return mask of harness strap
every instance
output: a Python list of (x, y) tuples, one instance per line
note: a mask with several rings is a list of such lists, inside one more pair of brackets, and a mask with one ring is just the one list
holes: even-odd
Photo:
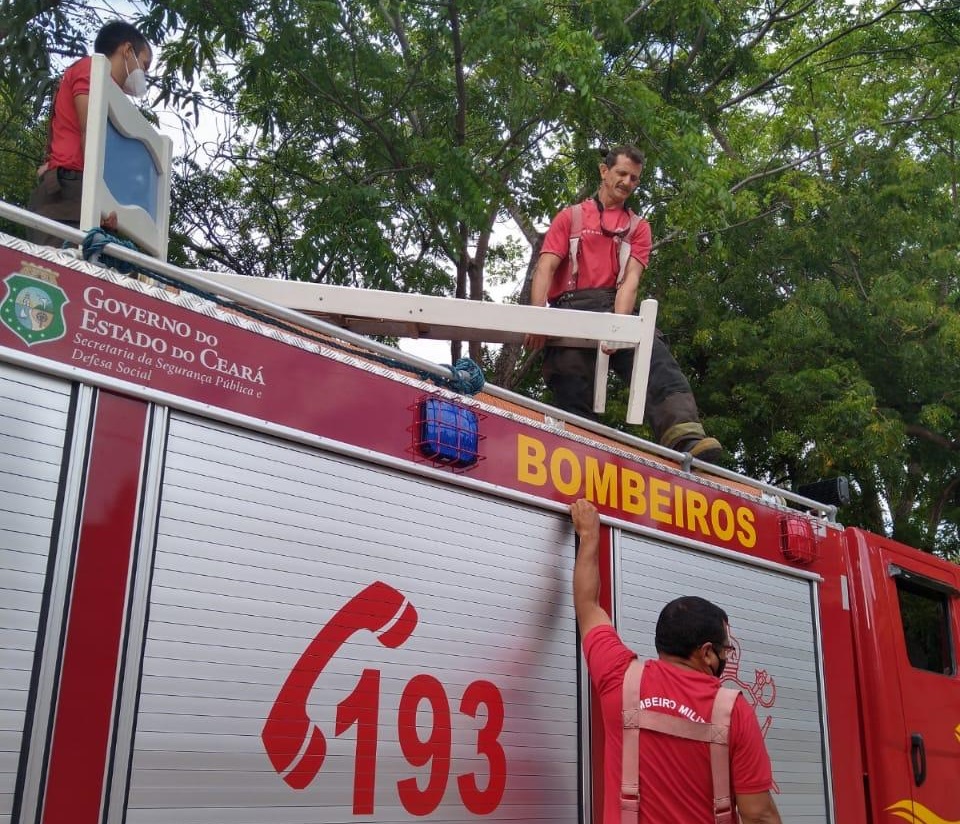
[(730, 788), (729, 755), (729, 731), (733, 708), (740, 691), (721, 687), (714, 698), (710, 723), (700, 723), (684, 718), (640, 709), (640, 687), (647, 662), (635, 660), (629, 664), (624, 676), (623, 689), (623, 741), (621, 787), (621, 824), (637, 824), (639, 816), (639, 730), (643, 729), (709, 744), (714, 803), (714, 824), (734, 824), (733, 806)]
[(564, 292), (576, 290), (579, 271), (579, 254), (580, 238), (582, 231), (582, 203), (576, 203), (571, 208), (571, 225), (569, 247), (569, 257), (570, 261), (567, 282)]
[[(583, 221), (583, 215), (582, 202), (570, 206), (571, 216), (571, 224), (568, 255), (570, 261), (567, 280), (563, 291), (573, 291), (577, 289), (579, 270), (579, 252)], [(624, 236), (615, 238), (617, 246), (619, 269), (615, 285), (618, 289), (623, 282), (631, 253), (631, 239), (641, 219), (640, 216), (629, 210), (630, 218), (629, 228)]]
[(710, 723), (702, 723), (683, 718), (662, 713), (639, 709), (631, 712), (624, 712), (623, 727), (642, 729), (658, 732), (680, 738), (723, 746), (727, 745), (729, 729)]
[(714, 802), (714, 815), (716, 824), (734, 824), (733, 804), (730, 786), (730, 771), (728, 737), (734, 704), (739, 694), (738, 689), (720, 688), (715, 698), (711, 716), (711, 727), (724, 730), (723, 742), (716, 741), (711, 742), (710, 749)]
[[(624, 723), (623, 733), (621, 787), (621, 824), (637, 824), (639, 817), (639, 726), (628, 726)], [(640, 685), (646, 662), (642, 664), (635, 658), (629, 665), (624, 675), (623, 690), (623, 709), (624, 719), (629, 714), (639, 713)]]
[(630, 241), (641, 218), (631, 211), (629, 228), (626, 234), (623, 238), (617, 238), (618, 250), (619, 270), (616, 285), (617, 289), (621, 286), (625, 277), (626, 270), (631, 254), (632, 249)]

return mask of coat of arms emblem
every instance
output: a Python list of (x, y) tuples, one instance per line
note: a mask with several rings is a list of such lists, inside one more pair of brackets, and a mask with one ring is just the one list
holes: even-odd
[(0, 321), (28, 345), (52, 341), (62, 338), (66, 331), (63, 308), (69, 301), (65, 293), (57, 284), (58, 273), (24, 261), (19, 272), (13, 273), (4, 279), (8, 291), (0, 306)]

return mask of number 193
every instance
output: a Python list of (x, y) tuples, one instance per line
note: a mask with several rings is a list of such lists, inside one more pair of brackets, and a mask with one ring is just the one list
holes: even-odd
[[(400, 698), (398, 717), (398, 738), (404, 758), (413, 767), (430, 767), (423, 789), (417, 777), (404, 778), (396, 783), (402, 806), (412, 815), (426, 816), (438, 808), (447, 789), (451, 766), (452, 734), (452, 712), (446, 692), (441, 682), (431, 675), (419, 674), (407, 683)], [(502, 799), (506, 782), (506, 757), (499, 739), (504, 719), (503, 699), (496, 686), (489, 681), (479, 680), (468, 685), (459, 703), (459, 713), (475, 719), (483, 706), (486, 710), (486, 722), (477, 731), (475, 752), (487, 760), (488, 776), (485, 787), (480, 787), (474, 772), (457, 776), (458, 793), (466, 809), (477, 815), (485, 815), (496, 809)], [(380, 670), (364, 669), (356, 688), (337, 706), (335, 734), (340, 736), (356, 723), (357, 729), (353, 799), (353, 814), (368, 815), (374, 813), (380, 697)], [(432, 723), (425, 737), (421, 738), (417, 727), (417, 715), (424, 702), (429, 706)]]

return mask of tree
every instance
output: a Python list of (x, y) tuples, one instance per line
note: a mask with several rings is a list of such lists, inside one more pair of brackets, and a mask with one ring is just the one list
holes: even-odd
[(0, 87), (4, 88), (14, 109), (32, 112), (35, 117), (41, 113), (46, 102), (51, 96), (57, 73), (56, 66), (58, 61), (68, 63), (86, 54), (86, 45), (92, 35), (103, 21), (99, 12), (76, 0), (0, 0)]
[[(485, 263), (496, 223), (531, 172), (523, 161), (543, 153), (551, 128), (549, 109), (557, 109), (562, 93), (535, 71), (551, 43), (520, 36), (526, 27), (546, 31), (547, 9), (539, 3), (519, 3), (494, 15), (479, 4), (287, 4), (282, 10), (267, 3), (250, 2), (222, 7), (185, 3), (164, 5), (166, 15), (174, 8), (182, 34), (164, 50), (169, 68), (187, 73), (213, 65), (221, 53), (236, 61), (230, 73), (214, 72), (211, 93), (229, 105), (253, 135), (229, 149), (246, 182), (276, 180), (272, 195), (283, 210), (287, 229), (285, 242), (297, 252), (283, 258), (292, 262), (289, 276), (482, 298)], [(155, 25), (171, 22), (157, 11)]]
[[(665, 302), (674, 328), (682, 329), (679, 356), (690, 365), (713, 430), (736, 449), (743, 469), (790, 485), (841, 472), (852, 476), (858, 497), (842, 517), (918, 546), (956, 556), (958, 449), (956, 379), (957, 222), (955, 133), (957, 129), (954, 58), (957, 28), (952, 12), (931, 14), (897, 3), (878, 10), (862, 8), (843, 39), (820, 35), (821, 48), (795, 81), (781, 90), (777, 117), (748, 141), (728, 134), (728, 145), (767, 154), (773, 174), (756, 171), (749, 186), (731, 165), (730, 191), (754, 197), (753, 214), (769, 213), (764, 221), (737, 222), (698, 234), (695, 253), (679, 244), (663, 248), (657, 266), (692, 271), (680, 284), (668, 283)], [(725, 151), (718, 167), (747, 154)]]
[[(598, 145), (630, 140), (645, 147), (651, 170), (642, 193), (660, 239), (648, 286), (661, 300), (661, 316), (696, 387), (712, 428), (734, 449), (741, 469), (790, 484), (828, 472), (849, 471), (859, 492), (855, 520), (932, 548), (949, 539), (954, 502), (955, 404), (942, 382), (916, 387), (917, 370), (952, 358), (953, 192), (943, 184), (956, 178), (953, 152), (955, 12), (908, 3), (781, 2), (761, 9), (744, 3), (603, 4), (558, 8), (520, 0), (510, 3), (284, 5), (231, 5), (226, 26), (215, 22), (227, 10), (179, 3), (182, 59), (170, 65), (190, 72), (222, 51), (237, 60), (234, 74), (219, 78), (240, 119), (258, 128), (258, 148), (244, 158), (271, 165), (290, 182), (291, 230), (304, 247), (295, 275), (350, 280), (442, 292), (450, 266), (456, 271), (453, 293), (478, 298), (495, 218), (510, 213), (536, 250), (545, 218), (595, 184)], [(922, 240), (911, 221), (889, 220), (891, 195), (876, 196), (896, 175), (920, 169), (928, 173), (910, 197), (927, 203)], [(504, 346), (494, 370), (508, 385), (518, 352)], [(943, 269), (935, 274), (920, 261), (933, 250)], [(899, 405), (898, 383), (917, 408), (914, 414)], [(881, 347), (903, 358), (870, 358)], [(891, 259), (905, 264), (896, 275), (889, 271)]]
[[(661, 301), (660, 320), (698, 394), (709, 428), (732, 449), (739, 469), (790, 485), (839, 471), (851, 474), (858, 497), (845, 518), (943, 552), (955, 551), (958, 539), (956, 349), (956, 64), (959, 14), (947, 4), (921, 5), (911, 0), (728, 2), (687, 1), (555, 5), (538, 0), (484, 0), (300, 2), (296, 0), (179, 0), (151, 4), (143, 23), (155, 42), (164, 42), (160, 100), (189, 107), (202, 98), (236, 125), (209, 161), (187, 157), (176, 187), (174, 253), (183, 261), (241, 272), (483, 298), (489, 269), (506, 261), (527, 274), (517, 289), (522, 301), (546, 222), (563, 205), (588, 194), (596, 184), (599, 147), (634, 141), (649, 157), (638, 201), (653, 223), (657, 251), (644, 287)], [(506, 346), (483, 362), (502, 384), (543, 391), (518, 348)], [(532, 252), (521, 264), (495, 229), (510, 217)]]
[[(23, 109), (14, 105), (8, 89), (0, 82), (0, 199), (19, 204), (26, 204), (35, 179), (35, 174), (46, 138), (46, 131), (23, 115)], [(0, 231), (21, 237), (25, 234), (22, 227), (3, 220), (0, 224)]]

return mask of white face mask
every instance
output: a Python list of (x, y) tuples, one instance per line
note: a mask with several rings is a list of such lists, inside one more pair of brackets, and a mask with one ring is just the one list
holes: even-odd
[(132, 71), (128, 71), (127, 77), (122, 87), (124, 92), (132, 97), (141, 98), (145, 96), (147, 92), (147, 86), (145, 73), (140, 64), (138, 56), (134, 52), (134, 57), (138, 67)]

